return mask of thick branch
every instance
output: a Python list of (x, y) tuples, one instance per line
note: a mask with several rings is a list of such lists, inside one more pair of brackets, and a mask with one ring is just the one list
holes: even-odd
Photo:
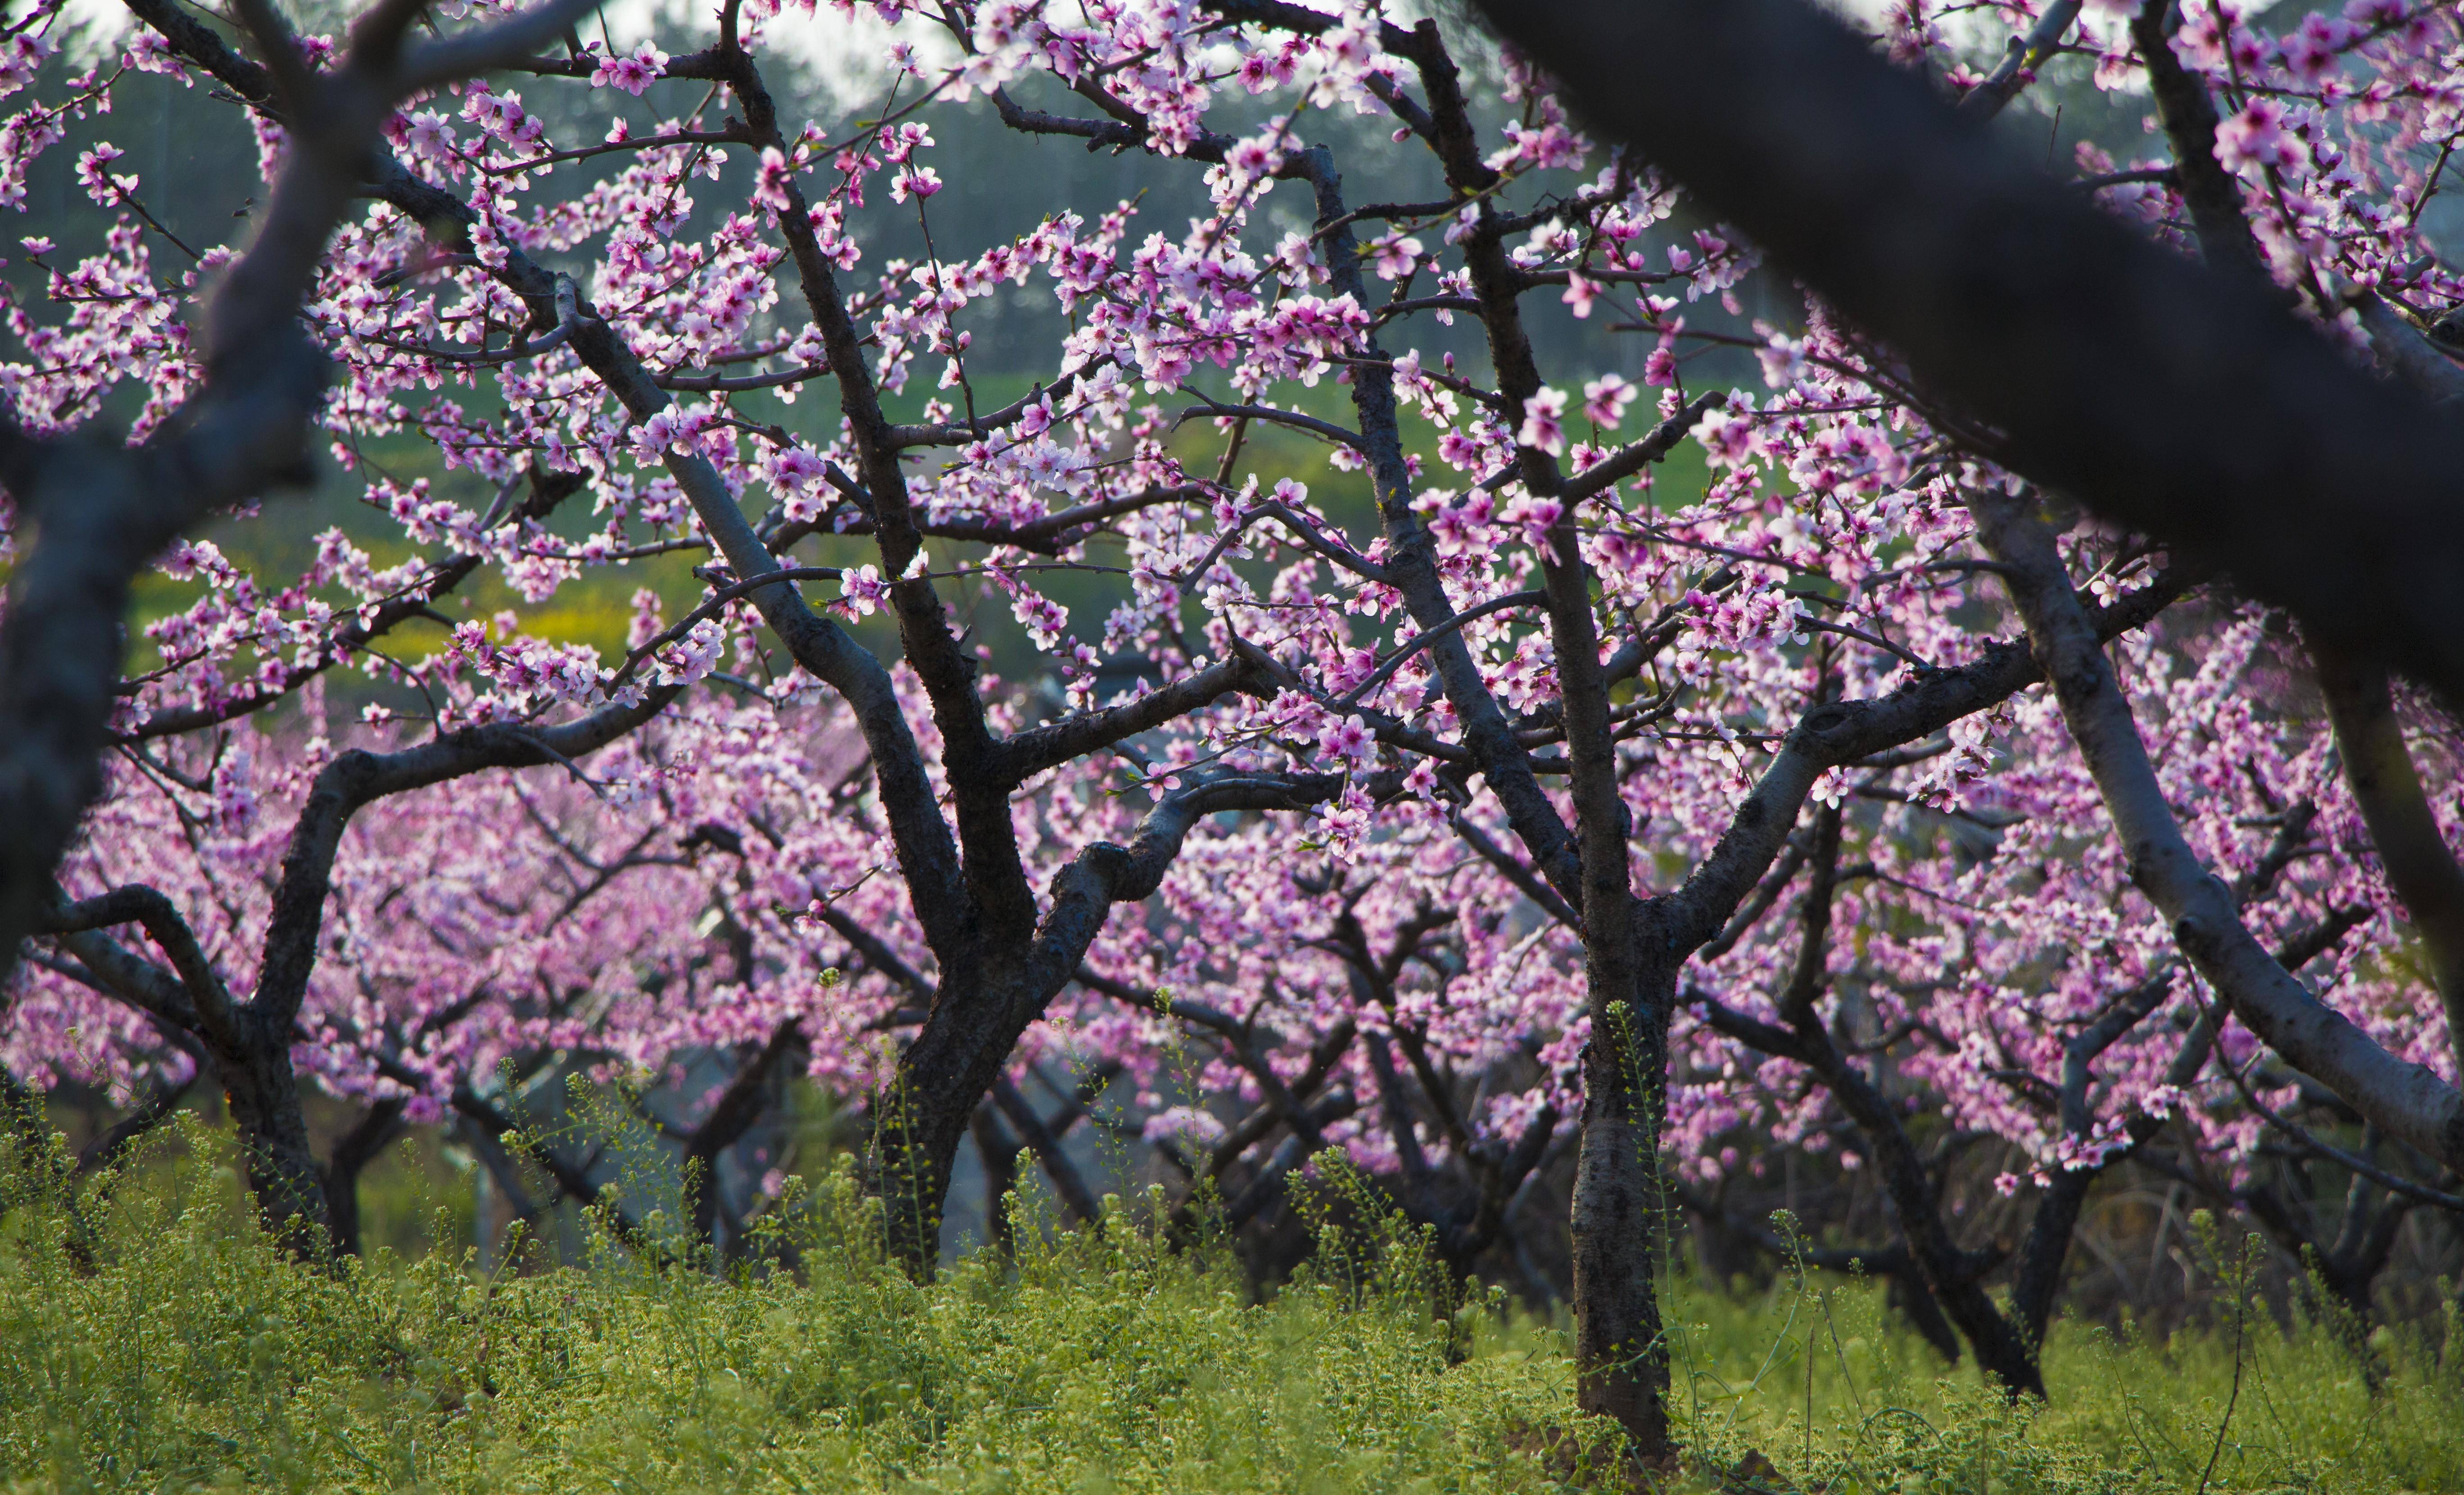
[(2464, 1056), (2464, 871), (2444, 838), (2409, 751), (2384, 671), (2321, 649), (2316, 655), (2321, 686), (2344, 770), (2389, 882), (2401, 899), (2430, 958), (2434, 984), (2444, 1005), (2453, 1053)]
[(495, 723), (460, 731), (385, 756), (356, 749), (338, 756), (319, 772), (289, 840), (269, 922), (257, 989), (251, 1005), (254, 1020), (272, 1032), (288, 1032), (304, 998), (317, 956), (334, 861), (344, 828), (358, 810), (376, 800), (493, 768), (567, 765), (623, 737), (665, 708), (680, 689), (671, 687), (649, 693), (635, 706), (610, 706), (572, 722), (540, 729)]
[[(1577, 856), (1572, 831), (1538, 783), (1529, 758), (1459, 631), (1441, 634), (1430, 648), (1431, 664), (1463, 726), (1463, 741), (1543, 877), (1573, 902), (1579, 902)], [(1386, 541), (1385, 576), (1420, 629), (1438, 629), (1456, 614), (1440, 575), (1434, 542), (1412, 506), (1417, 494), (1404, 451), (1388, 357), (1372, 337), (1364, 339), (1352, 368), (1353, 399), (1367, 450)], [(1332, 288), (1368, 305), (1372, 300), (1362, 276), (1357, 240), (1349, 227), (1331, 228), (1349, 216), (1331, 154), (1322, 146), (1293, 156), (1314, 190), (1317, 219)], [(1249, 0), (1219, 10), (1246, 16)], [(1280, 11), (1314, 14), (1295, 6), (1281, 6)], [(1267, 24), (1299, 23), (1293, 15)], [(1407, 46), (1412, 33), (1399, 33)]]
[[(1034, 901), (1018, 847), (1008, 794), (997, 769), (997, 748), (977, 686), (978, 662), (957, 636), (931, 581), (917, 578), (893, 582), (890, 593), (908, 660), (925, 688), (939, 731), (955, 807), (963, 887), (943, 890), (931, 881), (914, 890), (916, 907), (946, 901), (944, 938), (933, 940), (946, 974), (967, 970), (983, 949), (1026, 940), (1034, 925)], [(841, 397), (886, 574), (903, 578), (922, 540), (900, 459), (901, 436), (881, 407), (860, 329), (849, 313), (828, 258), (822, 253), (798, 179), (790, 172), (781, 186), (786, 202), (773, 212)], [(727, 81), (741, 107), (749, 139), (758, 146), (792, 151), (779, 125), (776, 107), (754, 59), (739, 47), (721, 47)], [(738, 558), (731, 544), (728, 559), (741, 570), (754, 557)]]
[(1868, 42), (1801, 0), (1481, 0), (1492, 24), (1554, 73), (1570, 99), (1608, 135), (1633, 143), (1865, 330), (1889, 341), (1920, 378), (2000, 432), (1993, 457), (2120, 522), (2231, 568), (2252, 591), (2294, 608), (2320, 641), (2405, 668), (2464, 696), (2464, 508), (2453, 497), (2464, 462), (2464, 430), (2361, 369), (2291, 315), (2271, 287), (2186, 265), (1955, 117), (1925, 84), (1876, 56)]
[(2074, 739), (2085, 758), (2128, 857), (2133, 881), (2169, 921), (2178, 947), (2245, 1024), (2293, 1066), (2320, 1081), (2365, 1117), (2450, 1167), (2464, 1171), (2464, 1098), (2426, 1067), (2398, 1060), (2340, 1013), (2322, 1003), (2261, 947), (2242, 922), (2231, 890), (2201, 864), (2183, 836), (2141, 740), (2126, 700), (2045, 528), (2013, 498), (1977, 494), (1969, 500), (1985, 546), (1999, 561)]
[(2215, 156), (2218, 117), (2205, 81), (2189, 71), (2173, 51), (2170, 33), (2179, 13), (2174, 0), (2144, 0), (2128, 28), (2149, 77), (2150, 91), (2175, 161), (2175, 182), (2189, 212), (2200, 247), (2211, 265), (2265, 284), (2265, 258), (2244, 214), (2239, 186)]
[(1027, 957), (1029, 997), (1038, 1011), (1074, 976), (1113, 903), (1137, 901), (1155, 893), (1191, 828), (1204, 816), (1229, 810), (1303, 810), (1335, 798), (1345, 782), (1335, 775), (1221, 776), (1168, 793), (1143, 819), (1129, 847), (1099, 842), (1083, 849), (1052, 878), (1050, 903)]
[(1230, 657), (1115, 706), (1077, 714), (1015, 734), (999, 745), (998, 759), (1005, 787), (1014, 787), (1037, 774), (1085, 757), (1199, 711), (1228, 693), (1237, 692), (1267, 698), (1274, 691), (1249, 660), (1237, 652)]
[(2057, 48), (2081, 9), (2081, 0), (2054, 0), (2024, 37), (2013, 35), (1995, 70), (1960, 99), (1957, 108), (1963, 117), (1981, 121), (1994, 118), (2026, 87), (2034, 73)]
[[(187, 1026), (209, 1040), (231, 1044), (235, 1023), (233, 1005), (226, 983), (204, 951), (191, 929), (165, 894), (140, 883), (54, 909), (41, 924), (41, 932), (67, 936), (126, 923), (138, 923), (169, 958), (194, 1016)], [(92, 967), (96, 963), (81, 950), (78, 956)]]
[[(1668, 900), (1673, 937), (1689, 951), (1713, 941), (1780, 852), (1807, 796), (1823, 770), (1929, 737), (1967, 715), (1988, 709), (2043, 677), (2035, 660), (2020, 642), (1992, 643), (1969, 665), (1918, 675), (1888, 694), (1866, 701), (1819, 705), (1805, 713), (1736, 812), (1711, 853)], [(2089, 627), (2100, 643), (2144, 626), (2183, 595), (2189, 584), (2179, 574), (2168, 573), (2089, 617)]]

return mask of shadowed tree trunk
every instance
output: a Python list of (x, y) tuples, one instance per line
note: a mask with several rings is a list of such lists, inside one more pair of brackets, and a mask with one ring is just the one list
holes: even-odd
[(1004, 1130), (992, 1101), (980, 1101), (970, 1123), (984, 1176), (984, 1210), (988, 1240), (1004, 1258), (1016, 1257), (1014, 1230), (1007, 1203), (1018, 1183), (1018, 1158), (1023, 1147)]
[(363, 1170), (407, 1131), (402, 1119), (407, 1103), (396, 1098), (376, 1103), (334, 1146), (324, 1171), (323, 1188), (331, 1250), (338, 1257), (362, 1255), (363, 1247), (359, 1186)]

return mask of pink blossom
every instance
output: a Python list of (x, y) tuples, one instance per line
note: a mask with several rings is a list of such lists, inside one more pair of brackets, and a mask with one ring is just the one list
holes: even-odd
[(1587, 418), (1597, 426), (1614, 429), (1620, 424), (1626, 407), (1638, 397), (1639, 392), (1633, 385), (1616, 373), (1611, 372), (1584, 384), (1584, 411)]
[(80, 153), (77, 163), (77, 176), (90, 198), (99, 206), (112, 207), (120, 203), (124, 193), (136, 187), (137, 179), (134, 175), (113, 176), (108, 170), (110, 164), (125, 155), (120, 149), (106, 143)]
[(630, 55), (601, 57), (589, 79), (595, 87), (613, 87), (637, 97), (642, 96), (651, 84), (664, 76), (670, 56), (646, 38)]
[(1322, 756), (1342, 764), (1354, 767), (1367, 763), (1375, 755), (1376, 744), (1375, 736), (1360, 715), (1354, 715), (1340, 719), (1331, 720), (1319, 734), (1318, 746)]
[(1564, 515), (1564, 505), (1556, 499), (1518, 496), (1507, 506), (1499, 517), (1520, 530), (1526, 542), (1536, 549), (1548, 543), (1547, 533)]
[(1158, 1110), (1147, 1119), (1141, 1132), (1142, 1138), (1150, 1143), (1167, 1141), (1204, 1147), (1223, 1135), (1225, 1129), (1221, 1120), (1208, 1111), (1191, 1106), (1177, 1106)]
[(885, 605), (888, 595), (888, 587), (878, 567), (869, 562), (846, 570), (839, 583), (842, 597), (854, 617), (867, 616)]
[(1754, 433), (1752, 424), (1743, 416), (1727, 410), (1715, 409), (1707, 412), (1692, 433), (1705, 449), (1708, 464), (1716, 468), (1737, 466), (1750, 459), (1754, 450)]
[(1273, 139), (1252, 136), (1235, 142), (1225, 154), (1225, 164), (1244, 179), (1257, 180), (1271, 174), (1282, 163), (1283, 153)]
[(1569, 272), (1568, 285), (1562, 298), (1577, 319), (1588, 319), (1600, 293), (1600, 286), (1578, 270)]
[(776, 147), (766, 146), (760, 151), (752, 200), (758, 205), (779, 212), (789, 211), (792, 206), (788, 190), (793, 179), (793, 168), (785, 155)]
[(1375, 271), (1383, 279), (1396, 280), (1412, 272), (1422, 253), (1422, 246), (1417, 238), (1395, 232), (1380, 236), (1368, 247)]
[(2291, 167), (2306, 158), (2306, 150), (2298, 135), (2289, 130), (2285, 109), (2277, 100), (2263, 97), (2255, 99), (2233, 118), (2223, 121), (2216, 130), (2215, 157), (2229, 169), (2238, 170), (2246, 166)]
[(1519, 444), (1555, 455), (1562, 453), (1565, 448), (1562, 416), (1568, 402), (1565, 393), (1552, 387), (1543, 386), (1525, 400), (1525, 414), (1516, 438)]

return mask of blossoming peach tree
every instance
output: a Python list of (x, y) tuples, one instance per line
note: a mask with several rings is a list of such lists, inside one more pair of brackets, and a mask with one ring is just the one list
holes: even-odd
[[(2408, 1210), (2454, 1208), (2453, 1050), (2464, 1009), (2450, 716), (2438, 703), (2020, 476), (1999, 432), (1705, 218), (1650, 158), (1583, 134), (1545, 76), (1449, 23), (1265, 0), (878, 4), (854, 22), (727, 0), (691, 51), (582, 38), (563, 9), (465, 15), (406, 52), (420, 5), (385, 2), (335, 41), (237, 2), (226, 28), (164, 0), (124, 0), (128, 26), (95, 54), (46, 3), (8, 23), (0, 200), (68, 153), (98, 231), (86, 248), (23, 241), (0, 460), (12, 574), (0, 651), (10, 978), (0, 1060), (24, 1084), (109, 1083), (142, 1118), (199, 1076), (227, 1093), (267, 1223), (306, 1254), (355, 1247), (357, 1170), (405, 1126), (455, 1118), (482, 1145), (513, 1140), (578, 1198), (603, 1185), (520, 1118), (518, 1082), (555, 1067), (680, 1077), (693, 1227), (714, 1242), (744, 1226), (715, 1175), (791, 1067), (866, 1107), (869, 1178), (897, 1255), (931, 1271), (952, 1169), (971, 1135), (997, 1183), (1032, 1149), (1069, 1214), (1100, 1209), (1055, 1135), (1119, 1075), (1139, 1098), (1125, 1123), (1239, 1225), (1320, 1150), (1347, 1149), (1463, 1270), (1529, 1221), (1535, 1180), (1568, 1158), (1579, 1401), (1664, 1456), (1667, 1351), (1653, 1286), (1662, 1220), (1775, 1144), (1875, 1172), (1907, 1278), (2013, 1391), (2042, 1391), (2035, 1360), (2086, 1193), (2121, 1158), (2151, 1159), (2366, 1284)], [(2457, 377), (2425, 332), (2464, 292), (2420, 229), (2459, 125), (2450, 7), (2367, 0), (2273, 35), (2224, 6), (1992, 5), (2015, 38), (1991, 73), (1917, 0), (1881, 22), (1891, 54), (1991, 116), (2065, 55), (2092, 56), (2094, 88), (2150, 91), (2167, 147), (2125, 165), (2081, 148), (2079, 188), (2157, 242), (2265, 274), (2350, 354), (2445, 390)], [(968, 178), (931, 127), (957, 111), (1203, 185), (1203, 211), (1174, 224), (1134, 203), (1049, 213), (968, 254), (933, 248), (935, 201)], [(176, 238), (108, 135), (114, 93), (143, 73), (220, 95), (254, 133), (267, 200), (240, 243)], [(2001, 1188), (2037, 1201), (2001, 1302), (1911, 1130), (1923, 1112), (2007, 1150)], [(875, 108), (798, 119), (764, 35), (821, 23), (883, 36)], [(556, 631), (559, 594), (680, 555), (699, 586), (689, 605), (639, 590), (621, 653)], [(242, 559), (315, 455), (361, 506), (296, 575)], [(1053, 311), (1032, 388), (997, 405), (968, 369), (973, 329), (1014, 293)], [(2271, 1195), (2254, 1161), (2269, 1145), (2340, 1162), (2361, 1181), (2336, 1242)], [(1637, 340), (1640, 377), (1541, 363), (1533, 326), (1567, 316)], [(961, 617), (1005, 603), (1049, 678), (1001, 678)], [(1271, 429), (1324, 445), (1310, 481), (1261, 477), (1252, 454)], [(302, 1118), (308, 1086), (364, 1118), (319, 1159)], [(132, 583), (180, 597), (121, 641)], [(485, 584), (514, 601), (492, 618), (449, 612)], [(1681, 447), (1700, 454), (1701, 484), (1657, 478)], [(1065, 1072), (1058, 1116), (1022, 1087)]]

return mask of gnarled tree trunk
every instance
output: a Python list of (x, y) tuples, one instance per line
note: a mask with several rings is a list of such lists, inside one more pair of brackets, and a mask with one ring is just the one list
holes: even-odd
[(1616, 1418), (1645, 1463), (1663, 1463), (1674, 1455), (1666, 1405), (1670, 1363), (1654, 1277), (1660, 1263), (1664, 1210), (1657, 1161), (1665, 1110), (1666, 1039), (1675, 992), (1675, 968), (1645, 966), (1638, 986), (1639, 1002), (1601, 1000), (1596, 989), (1589, 1007), (1593, 1030), (1582, 1059), (1583, 1092), (1580, 1142), (1571, 1213), (1578, 1404), (1582, 1410)]

